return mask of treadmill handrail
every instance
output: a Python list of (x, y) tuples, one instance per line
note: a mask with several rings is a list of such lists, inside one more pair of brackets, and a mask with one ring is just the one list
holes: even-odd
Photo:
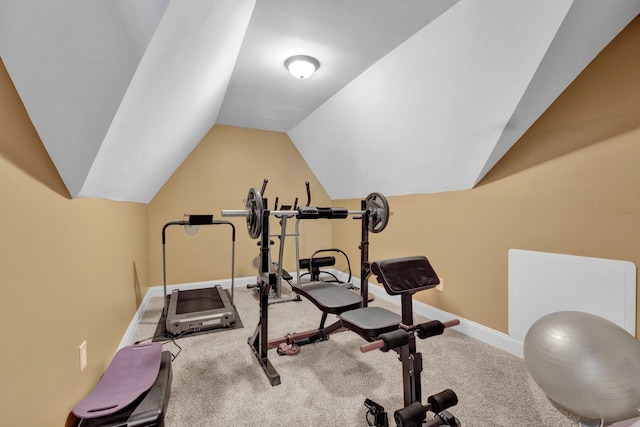
[[(168, 312), (167, 291), (166, 274), (166, 252), (165, 248), (166, 242), (166, 230), (169, 226), (176, 225), (189, 225), (189, 221), (181, 220), (183, 221), (171, 221), (165, 224), (162, 229), (162, 241), (163, 263), (163, 295), (164, 299), (163, 306), (163, 314), (166, 316)], [(223, 220), (212, 220), (211, 223), (199, 224), (200, 225), (229, 225), (232, 229), (232, 255), (231, 278), (231, 303), (234, 304), (235, 270), (235, 252), (236, 230), (235, 225), (229, 221)]]

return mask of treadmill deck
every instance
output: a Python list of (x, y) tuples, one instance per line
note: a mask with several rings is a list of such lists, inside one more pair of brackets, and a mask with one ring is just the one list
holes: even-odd
[(190, 290), (173, 290), (170, 297), (166, 322), (166, 330), (174, 336), (188, 331), (198, 331), (220, 327), (228, 327), (235, 322), (235, 311), (226, 291), (219, 285), (209, 288)]

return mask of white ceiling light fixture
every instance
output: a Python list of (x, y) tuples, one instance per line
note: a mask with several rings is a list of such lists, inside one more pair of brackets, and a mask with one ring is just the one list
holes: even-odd
[(297, 55), (288, 58), (284, 64), (288, 71), (296, 78), (301, 79), (305, 79), (311, 77), (318, 68), (319, 68), (320, 64), (318, 60), (312, 57), (305, 55)]

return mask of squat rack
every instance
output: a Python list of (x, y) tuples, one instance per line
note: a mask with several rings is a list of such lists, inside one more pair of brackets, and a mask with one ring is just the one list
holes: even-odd
[(280, 384), (280, 376), (268, 359), (269, 342), (268, 337), (268, 318), (269, 294), (271, 287), (276, 285), (276, 274), (271, 273), (269, 262), (269, 216), (295, 217), (299, 219), (343, 219), (349, 216), (358, 216), (362, 223), (360, 248), (361, 258), (361, 287), (362, 305), (366, 307), (368, 302), (368, 278), (371, 273), (368, 257), (369, 241), (369, 232), (378, 233), (384, 230), (388, 222), (390, 213), (388, 204), (385, 197), (379, 193), (371, 193), (365, 200), (361, 200), (361, 210), (355, 211), (350, 211), (344, 208), (299, 207), (295, 210), (268, 210), (268, 200), (262, 197), (259, 191), (255, 188), (251, 188), (244, 203), (246, 210), (222, 210), (222, 217), (245, 217), (249, 234), (252, 239), (260, 238), (260, 269), (258, 277), (258, 285), (260, 297), (260, 320), (253, 335), (249, 338), (248, 342), (261, 365), (272, 386)]

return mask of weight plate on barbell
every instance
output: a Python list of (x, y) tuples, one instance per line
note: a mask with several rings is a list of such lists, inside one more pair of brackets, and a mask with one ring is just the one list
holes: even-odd
[(368, 230), (374, 233), (378, 233), (384, 230), (388, 223), (390, 214), (388, 202), (382, 194), (378, 193), (370, 193), (365, 200), (365, 213), (368, 217)]
[(247, 223), (247, 227), (250, 237), (253, 239), (260, 237), (262, 230), (262, 220), (264, 209), (261, 193), (255, 188), (250, 188), (247, 198), (246, 207), (248, 211), (246, 219)]

